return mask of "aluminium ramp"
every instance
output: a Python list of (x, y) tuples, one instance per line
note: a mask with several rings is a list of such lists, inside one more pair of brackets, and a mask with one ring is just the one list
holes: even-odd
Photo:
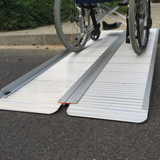
[(148, 116), (149, 105), (149, 101), (151, 89), (155, 60), (159, 29), (151, 29), (150, 34), (149, 42), (146, 51), (139, 56), (134, 53), (130, 45), (123, 43), (106, 66), (99, 75), (94, 81), (90, 87), (80, 100), (78, 104), (71, 104), (66, 112), (70, 115), (75, 116), (93, 118), (112, 120), (124, 121), (131, 122), (140, 123), (146, 120)]
[(58, 103), (58, 101), (63, 95), (85, 72), (98, 58), (117, 38), (123, 31), (113, 32), (103, 32), (99, 40), (95, 42), (91, 40), (88, 42), (84, 50), (79, 53), (70, 53), (69, 51), (65, 51), (59, 55), (58, 55), (44, 64), (30, 72), (26, 75), (2, 89), (0, 93), (0, 109), (7, 110), (39, 113), (50, 114), (56, 112), (59, 108), (61, 104)]

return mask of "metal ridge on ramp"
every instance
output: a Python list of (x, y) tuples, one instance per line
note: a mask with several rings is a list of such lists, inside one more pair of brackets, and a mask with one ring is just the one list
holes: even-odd
[(145, 121), (148, 118), (149, 102), (152, 82), (156, 53), (159, 31), (159, 29), (151, 29), (150, 36), (147, 49), (139, 56), (135, 54), (130, 45), (123, 43), (122, 45), (115, 54), (90, 87), (80, 100), (78, 104), (71, 104), (68, 109), (67, 113), (72, 116), (77, 116), (82, 117), (104, 119), (111, 120), (115, 120), (128, 122), (141, 123)]
[(104, 52), (83, 75), (66, 93), (60, 100), (59, 102), (62, 103), (74, 104), (78, 103), (81, 98), (93, 82), (95, 79), (106, 65), (115, 53), (119, 48), (124, 41), (126, 37), (126, 33), (124, 30), (118, 37)]

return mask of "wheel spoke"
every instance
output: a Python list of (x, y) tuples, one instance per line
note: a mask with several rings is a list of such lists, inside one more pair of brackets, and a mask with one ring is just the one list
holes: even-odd
[[(79, 20), (79, 17), (83, 16), (82, 21), (83, 19), (82, 23), (88, 25), (89, 21), (89, 17), (87, 17), (85, 13), (82, 15), (79, 15), (79, 9), (80, 9), (82, 13), (82, 9), (76, 6), (78, 5), (75, 4), (75, 0), (55, 0), (54, 11), (55, 24), (57, 33), (62, 42), (66, 48), (72, 51), (77, 52), (83, 49), (84, 46), (87, 40), (88, 35), (86, 35), (82, 36), (83, 37), (79, 39), (77, 38), (80, 34), (81, 35), (81, 28)], [(85, 10), (83, 11), (85, 12)]]

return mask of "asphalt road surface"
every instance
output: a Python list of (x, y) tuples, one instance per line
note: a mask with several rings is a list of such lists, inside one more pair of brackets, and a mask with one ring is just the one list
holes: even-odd
[[(114, 121), (84, 118), (72, 117), (68, 116), (66, 112), (67, 107), (62, 107), (55, 114), (49, 115), (27, 113), (7, 111), (0, 110), (0, 160), (160, 160), (160, 41), (159, 41), (152, 87), (150, 102), (150, 107), (148, 120), (140, 124), (129, 123)], [(58, 53), (62, 50), (46, 49), (39, 49), (7, 48), (9, 49), (0, 48), (0, 89), (31, 70), (38, 66)]]

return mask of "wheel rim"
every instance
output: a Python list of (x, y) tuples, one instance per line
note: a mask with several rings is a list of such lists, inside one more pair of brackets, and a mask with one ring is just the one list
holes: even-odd
[[(83, 46), (86, 40), (87, 35), (86, 35), (82, 38), (77, 39), (79, 38), (76, 37), (80, 36), (82, 31), (80, 26), (81, 26), (79, 19), (79, 12), (76, 6), (75, 5), (75, 0), (67, 0), (67, 3), (66, 0), (61, 0), (60, 15), (60, 19), (61, 33), (58, 34), (61, 34), (61, 41), (63, 38), (64, 44), (67, 48), (68, 48), (73, 51), (77, 51), (80, 49), (78, 48), (83, 48)], [(87, 27), (89, 24), (88, 18), (86, 14), (85, 16), (85, 10), (82, 10), (83, 18), (83, 23), (84, 27)]]
[(140, 13), (135, 15), (140, 17), (138, 21), (137, 19), (137, 30), (138, 42), (142, 50), (146, 47), (145, 44), (146, 46), (147, 36), (147, 25), (148, 13), (148, 9), (147, 0), (140, 0), (140, 4), (138, 13)]
[(148, 11), (149, 13), (149, 6), (148, 8), (149, 2), (150, 1), (144, 0), (130, 0), (129, 3), (129, 26), (130, 38), (133, 50), (138, 54), (141, 54), (146, 47), (148, 42), (149, 32), (149, 16)]

